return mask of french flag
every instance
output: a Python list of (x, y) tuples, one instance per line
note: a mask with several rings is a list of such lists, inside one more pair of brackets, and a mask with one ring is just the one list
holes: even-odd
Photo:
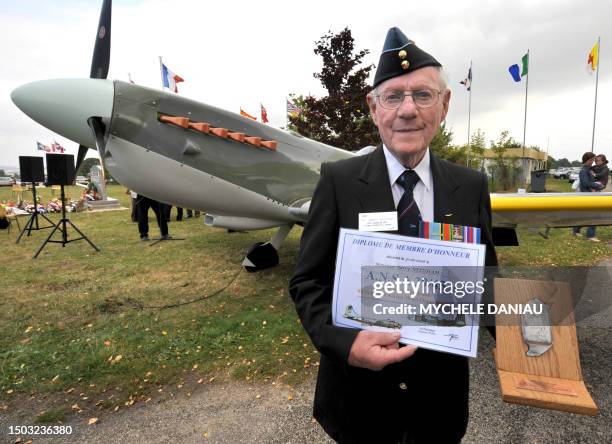
[(163, 87), (167, 88), (173, 92), (178, 93), (177, 84), (185, 80), (170, 70), (162, 62), (162, 71)]

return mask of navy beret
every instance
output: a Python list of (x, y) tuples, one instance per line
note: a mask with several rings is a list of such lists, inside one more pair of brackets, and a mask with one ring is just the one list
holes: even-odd
[(442, 65), (432, 56), (418, 47), (413, 41), (407, 38), (399, 28), (393, 27), (388, 31), (375, 75), (373, 86), (375, 88), (381, 83), (391, 78), (405, 74), (427, 66), (441, 67)]

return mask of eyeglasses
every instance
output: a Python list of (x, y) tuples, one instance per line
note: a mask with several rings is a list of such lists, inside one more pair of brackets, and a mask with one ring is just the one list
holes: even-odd
[(442, 92), (437, 90), (429, 89), (421, 89), (423, 90), (401, 91), (392, 90), (390, 91), (386, 91), (381, 94), (377, 94), (376, 96), (379, 100), (379, 104), (384, 108), (390, 110), (394, 110), (400, 107), (406, 97), (411, 96), (414, 104), (419, 108), (428, 108), (433, 106), (437, 103)]

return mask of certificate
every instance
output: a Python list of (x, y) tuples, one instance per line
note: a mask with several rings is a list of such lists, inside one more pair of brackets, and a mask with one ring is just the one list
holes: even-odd
[(400, 342), (439, 351), (474, 357), (477, 352), (480, 301), (484, 288), (483, 278), (484, 274), (485, 246), (480, 244), (462, 243), (410, 237), (382, 232), (367, 232), (342, 228), (339, 235), (332, 304), (332, 319), (335, 326), (384, 331), (399, 330), (401, 334)]

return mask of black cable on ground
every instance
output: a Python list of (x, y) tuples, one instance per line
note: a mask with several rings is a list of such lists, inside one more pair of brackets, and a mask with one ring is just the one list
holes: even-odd
[(241, 272), (243, 268), (240, 268), (230, 281), (223, 287), (208, 295), (205, 295), (192, 300), (177, 303), (158, 306), (152, 306), (144, 305), (138, 301), (131, 298), (125, 299), (125, 303), (132, 306), (133, 308), (142, 310), (147, 309), (165, 309), (188, 305), (194, 303), (209, 299), (221, 293), (234, 283)]

